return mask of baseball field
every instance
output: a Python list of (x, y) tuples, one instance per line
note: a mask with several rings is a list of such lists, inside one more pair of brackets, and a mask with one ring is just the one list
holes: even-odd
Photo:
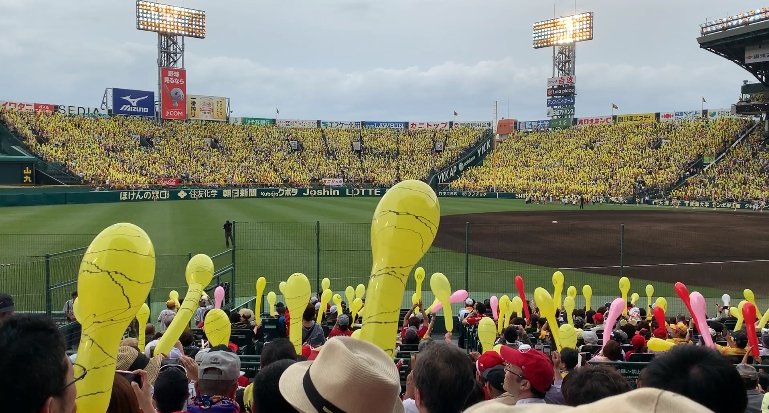
[[(622, 274), (631, 278), (631, 292), (639, 292), (645, 304), (645, 284), (652, 283), (656, 296), (666, 296), (674, 309), (679, 309), (671, 284), (679, 280), (710, 298), (709, 306), (727, 292), (739, 302), (744, 288), (752, 288), (761, 305), (769, 290), (763, 281), (769, 270), (769, 213), (664, 208), (646, 206), (588, 205), (584, 211), (573, 205), (531, 205), (519, 200), (441, 198), (442, 223), (432, 248), (420, 264), (430, 273), (444, 272), (455, 289), (466, 288), (476, 297), (514, 293), (514, 275), (523, 275), (528, 292), (540, 285), (552, 290), (551, 276), (556, 269), (564, 272), (566, 286), (573, 285), (581, 292), (584, 283), (593, 286), (594, 304), (618, 294), (617, 280)], [(252, 298), (256, 278), (262, 274), (268, 278), (268, 289), (278, 293), (277, 284), (294, 272), (306, 273), (314, 285), (323, 276), (331, 279), (334, 292), (342, 292), (347, 285), (366, 284), (370, 267), (369, 223), (378, 198), (305, 198), (297, 199), (257, 199), (127, 203), (3, 208), (0, 212), (0, 290), (13, 293), (23, 309), (42, 310), (47, 283), (52, 286), (53, 309), (57, 311), (75, 285), (80, 251), (55, 256), (47, 261), (50, 277), (47, 281), (44, 255), (85, 247), (100, 230), (116, 222), (130, 222), (143, 227), (153, 241), (158, 261), (152, 300), (157, 308), (172, 289), (185, 292), (184, 269), (189, 254), (216, 254), (226, 250), (222, 226), (225, 220), (235, 221), (235, 253), (228, 252), (215, 259), (217, 268), (235, 262), (236, 280), (223, 276), (222, 281), (235, 281), (237, 302)], [(414, 290), (413, 279), (406, 289)], [(577, 305), (585, 302), (578, 296)]]

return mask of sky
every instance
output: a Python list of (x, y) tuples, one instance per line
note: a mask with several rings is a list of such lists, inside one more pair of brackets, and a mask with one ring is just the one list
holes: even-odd
[[(612, 102), (619, 106), (618, 114), (699, 109), (704, 96), (707, 108), (727, 108), (737, 100), (742, 80), (756, 80), (738, 66), (698, 47), (697, 39), (701, 22), (768, 5), (766, 1), (680, 0), (554, 0), (170, 0), (163, 3), (206, 10), (207, 38), (186, 40), (185, 64), (188, 79), (187, 94), (225, 96), (231, 99), (232, 116), (275, 117), (276, 107), (284, 119), (400, 121), (433, 121), (454, 119), (467, 121), (495, 119), (495, 101), (498, 116), (527, 120), (546, 118), (546, 81), (552, 74), (552, 49), (532, 49), (531, 29), (534, 22), (577, 12), (594, 11), (594, 40), (576, 45), (576, 117), (610, 115)], [(157, 34), (135, 30), (135, 0), (0, 0), (0, 100), (91, 106), (99, 106), (106, 87), (157, 90)]]

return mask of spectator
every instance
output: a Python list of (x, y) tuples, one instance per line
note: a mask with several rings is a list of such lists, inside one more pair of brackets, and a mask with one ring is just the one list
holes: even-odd
[(736, 366), (736, 368), (742, 380), (747, 396), (747, 406), (744, 413), (761, 413), (762, 411), (761, 406), (764, 396), (760, 390), (758, 383), (759, 376), (757, 371), (753, 366), (741, 363)]
[(484, 390), (487, 400), (495, 399), (501, 397), (505, 392), (504, 388), (505, 372), (504, 367), (500, 365), (501, 366), (496, 366), (486, 370), (483, 374), (483, 379), (485, 383)]
[(14, 314), (15, 310), (13, 298), (8, 294), (0, 293), (0, 324), (6, 319), (10, 317)]
[(640, 334), (636, 333), (631, 340), (632, 349), (625, 353), (625, 361), (629, 361), (631, 354), (640, 354), (645, 353), (646, 341), (644, 337)]
[(342, 314), (344, 315), (339, 316), (336, 323), (330, 332), (328, 336), (329, 338), (342, 335), (345, 336), (351, 336), (353, 332), (349, 329), (350, 319), (346, 314)]
[(286, 400), (281, 393), (279, 387), (279, 382), (282, 375), (288, 367), (295, 363), (295, 360), (282, 359), (260, 369), (255, 378), (253, 384), (253, 401), (255, 409), (254, 411), (258, 413), (265, 412), (284, 412), (289, 413), (297, 411)]
[(544, 403), (545, 394), (550, 388), (554, 379), (553, 365), (550, 359), (543, 353), (534, 349), (518, 350), (502, 347), (501, 354), (507, 363), (506, 368), (505, 384), (506, 396), (504, 403), (513, 405), (537, 403)]
[(234, 399), (237, 388), (237, 381), (240, 376), (240, 358), (235, 354), (225, 349), (217, 350), (213, 349), (203, 354), (200, 360), (198, 379), (195, 390), (197, 395), (194, 399), (192, 405), (188, 406), (188, 412), (193, 413), (224, 413), (239, 412), (239, 405)]
[(584, 366), (576, 369), (565, 378), (562, 387), (562, 393), (566, 404), (570, 406), (578, 406), (630, 391), (630, 386), (625, 378), (613, 368), (605, 366)]
[(315, 312), (314, 305), (308, 304), (304, 311), (302, 318), (302, 343), (306, 343), (313, 347), (319, 347), (325, 343), (325, 339), (323, 329), (315, 321)]
[(130, 382), (120, 372), (116, 372), (114, 376), (112, 389), (111, 391), (109, 404), (105, 413), (139, 413), (143, 412), (140, 408), (138, 400)]
[(402, 410), (402, 403), (399, 397), (400, 389), (400, 380), (398, 372), (394, 367), (392, 358), (373, 344), (349, 337), (338, 337), (325, 344), (314, 362), (298, 362), (288, 367), (281, 376), (279, 386), (281, 395), (297, 410), (304, 413), (314, 412), (335, 411), (377, 413), (389, 413)]
[(746, 390), (738, 372), (727, 360), (714, 351), (706, 347), (689, 345), (676, 346), (666, 352), (658, 354), (641, 372), (638, 382), (639, 387), (650, 387), (671, 391), (687, 397), (709, 408), (716, 413), (744, 412), (747, 404)]
[(260, 367), (263, 368), (276, 361), (285, 359), (296, 360), (296, 352), (292, 343), (288, 338), (278, 338), (265, 343), (260, 358)]
[(165, 331), (171, 323), (176, 314), (175, 309), (175, 300), (168, 300), (166, 304), (166, 309), (162, 310), (158, 316), (157, 322), (159, 323), (159, 332), (165, 332)]
[(610, 340), (603, 348), (600, 354), (591, 359), (597, 361), (605, 361), (614, 362), (623, 360), (621, 345), (616, 340)]
[(68, 322), (75, 322), (76, 320), (74, 313), (74, 302), (77, 297), (77, 291), (71, 292), (71, 299), (67, 300), (63, 308), (63, 312)]
[(194, 316), (194, 323), (196, 326), (204, 322), (205, 316), (207, 311), (214, 307), (209, 305), (208, 306), (208, 302), (205, 298), (201, 298), (199, 302), (199, 306), (196, 310)]
[(175, 364), (169, 364), (161, 367), (154, 385), (153, 398), (157, 408), (157, 413), (170, 413), (183, 412), (189, 396), (189, 382), (186, 369), (183, 366)]
[[(4, 400), (6, 406), (12, 406), (12, 411), (18, 413), (58, 412), (71, 413), (75, 411), (76, 388), (75, 383), (85, 377), (84, 369), (76, 378), (72, 364), (66, 355), (64, 339), (55, 324), (46, 317), (27, 315), (17, 315), (4, 319), (0, 326), (0, 373), (0, 399)], [(0, 296), (0, 310), (8, 311), (9, 304), (12, 312), (13, 302), (9, 303), (6, 296)]]
[(475, 383), (472, 366), (467, 357), (457, 346), (443, 342), (434, 342), (420, 352), (413, 369), (415, 390), (415, 403), (421, 413), (446, 413), (459, 412), (465, 408), (465, 403)]
[(288, 337), (288, 325), (289, 321), (288, 316), (288, 311), (285, 305), (281, 302), (276, 302), (275, 309), (278, 314), (277, 319), (275, 337)]
[(138, 370), (145, 370), (149, 385), (153, 385), (158, 374), (163, 356), (159, 355), (149, 358), (143, 353), (139, 352), (136, 348), (128, 346), (120, 346), (118, 349), (116, 361), (116, 369), (119, 370), (132, 372)]
[(747, 335), (742, 332), (734, 332), (733, 334), (726, 330), (726, 336), (727, 346), (723, 346), (716, 344), (716, 348), (723, 356), (736, 356), (741, 357), (745, 355), (748, 342)]

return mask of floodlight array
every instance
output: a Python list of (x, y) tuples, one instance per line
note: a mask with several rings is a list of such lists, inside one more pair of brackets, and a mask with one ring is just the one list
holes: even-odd
[(593, 39), (593, 12), (587, 12), (580, 14), (552, 19), (535, 23), (533, 26), (533, 48), (541, 48), (574, 43)]
[(758, 9), (752, 10), (732, 16), (715, 20), (701, 25), (701, 35), (705, 35), (737, 28), (747, 26), (759, 22), (769, 20), (769, 7), (766, 7)]
[(172, 35), (178, 35), (197, 38), (205, 38), (206, 33), (205, 22), (205, 11), (150, 2), (142, 0), (137, 0), (136, 7), (137, 29)]

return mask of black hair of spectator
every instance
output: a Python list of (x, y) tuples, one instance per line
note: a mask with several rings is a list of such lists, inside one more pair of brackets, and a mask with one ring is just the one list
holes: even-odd
[(190, 330), (186, 328), (181, 334), (179, 338), (179, 340), (183, 347), (188, 347), (194, 344), (194, 336)]
[(477, 302), (475, 305), (475, 309), (479, 315), (482, 315), (486, 313), (486, 308), (487, 308), (485, 304), (481, 302)]
[(420, 394), (422, 403), (429, 413), (458, 413), (463, 410), (469, 397), (468, 391), (475, 386), (475, 377), (474, 368), (466, 354), (455, 345), (443, 342), (435, 342), (420, 352), (412, 372), (415, 388)]
[(511, 323), (513, 325), (519, 325), (524, 327), (526, 326), (526, 322), (525, 318), (519, 316), (519, 317), (514, 318)]
[(238, 312), (231, 312), (233, 313), (229, 314), (229, 319), (230, 323), (235, 323), (239, 322), (241, 318)]
[(732, 337), (736, 346), (741, 349), (745, 349), (748, 344), (748, 340), (747, 336), (744, 332), (740, 331), (732, 334)]
[(629, 383), (616, 369), (606, 366), (597, 366), (587, 365), (574, 370), (565, 377), (561, 389), (566, 404), (570, 406), (578, 406), (591, 403), (605, 398), (621, 394), (631, 390)]
[(297, 359), (297, 355), (293, 345), (289, 339), (284, 337), (276, 338), (264, 344), (260, 358), (260, 368), (266, 367), (276, 361), (286, 359), (296, 361)]
[(279, 384), (280, 378), (285, 370), (296, 362), (293, 360), (283, 359), (274, 362), (260, 370), (255, 377), (253, 383), (253, 396), (254, 410), (257, 412), (296, 412), (293, 406), (286, 401), (279, 389)]
[(614, 340), (610, 340), (603, 348), (602, 354), (607, 358), (612, 361), (622, 361), (622, 353), (621, 346), (619, 342)]
[(138, 400), (129, 381), (119, 373), (115, 373), (110, 398), (109, 404), (107, 407), (106, 413), (140, 413), (141, 411), (138, 402)]
[(150, 341), (159, 340), (161, 338), (162, 338), (163, 333), (161, 332), (156, 332)]
[(566, 347), (561, 350), (560, 356), (561, 362), (565, 365), (566, 369), (570, 371), (576, 368), (579, 360), (579, 352), (575, 349)]
[(169, 413), (183, 411), (183, 409), (188, 397), (188, 382), (187, 377), (183, 370), (179, 368), (174, 367), (172, 368), (166, 368), (158, 374), (155, 384), (155, 390), (152, 397), (155, 401), (158, 413)]
[(642, 318), (646, 317), (647, 313), (646, 309), (644, 307), (640, 306), (639, 307), (639, 314), (641, 318)]
[(411, 316), (407, 321), (408, 326), (411, 327), (416, 327), (418, 330), (419, 326), (420, 328), (421, 322), (416, 316)]
[(4, 321), (0, 326), (0, 373), (0, 399), (12, 404), (13, 412), (28, 413), (39, 412), (49, 397), (58, 397), (63, 396), (66, 377), (69, 367), (66, 359), (64, 338), (59, 330), (51, 320), (43, 316), (15, 314)]
[(315, 310), (314, 305), (310, 304), (308, 304), (303, 313), (302, 317), (303, 321), (311, 321), (315, 320)]
[(666, 352), (657, 355), (641, 372), (639, 379), (639, 386), (667, 390), (684, 396), (701, 404), (717, 413), (743, 412), (747, 404), (746, 392), (739, 374), (733, 365), (716, 351), (706, 347), (690, 345), (679, 345)]
[(505, 338), (506, 343), (511, 344), (515, 343), (518, 339), (518, 335), (517, 326), (515, 325), (508, 325), (505, 329), (503, 334), (504, 340)]
[(758, 377), (758, 383), (761, 388), (765, 393), (769, 387), (769, 374), (765, 373), (766, 372), (760, 371)]
[(624, 332), (627, 336), (628, 340), (634, 336), (636, 331), (636, 327), (629, 323), (619, 327), (621, 328), (619, 329)]
[(476, 404), (485, 401), (485, 394), (483, 386), (479, 381), (475, 381), (472, 387), (472, 389), (468, 395), (466, 400), (464, 406), (462, 406), (462, 411), (463, 411)]
[(588, 324), (593, 324), (593, 317), (596, 313), (596, 311), (592, 310), (587, 310), (585, 313), (585, 322)]

